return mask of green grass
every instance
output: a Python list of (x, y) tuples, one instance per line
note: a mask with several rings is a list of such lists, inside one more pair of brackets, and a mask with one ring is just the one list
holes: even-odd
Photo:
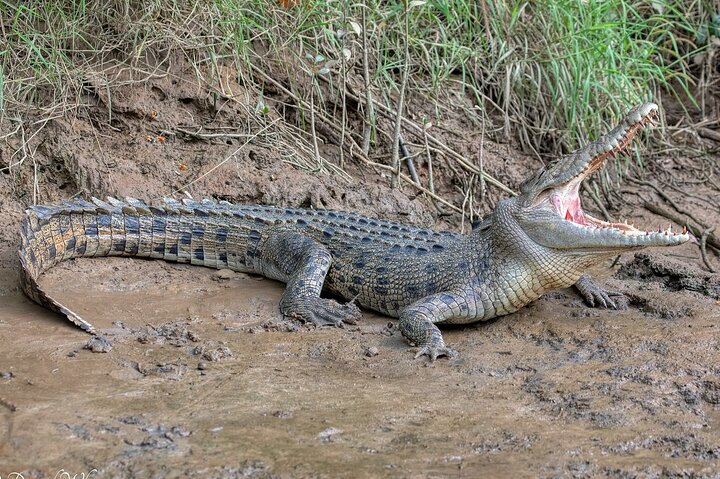
[(693, 6), (688, 2), (645, 2), (565, 0), (532, 5), (516, 2), (515, 8), (499, 8), (493, 11), (493, 42), (487, 50), (491, 56), (505, 59), (496, 71), (489, 71), (487, 81), (498, 86), (498, 96), (505, 111), (527, 123), (527, 141), (538, 149), (542, 147), (543, 132), (560, 131), (556, 146), (566, 149), (568, 144), (585, 143), (591, 135), (606, 128), (605, 121), (619, 115), (631, 105), (656, 98), (660, 90), (681, 93), (690, 97), (693, 78), (688, 66), (688, 59), (704, 47), (692, 42), (701, 23), (698, 2), (696, 11), (683, 11), (678, 8)]
[[(371, 83), (375, 98), (392, 107), (404, 68), (410, 68), (409, 95), (434, 105), (437, 116), (461, 106), (448, 102), (447, 87), (460, 85), (475, 103), (504, 116), (503, 134), (517, 136), (526, 147), (547, 155), (567, 151), (600, 132), (633, 104), (658, 97), (659, 92), (679, 92), (692, 98), (696, 72), (690, 68), (690, 58), (707, 47), (720, 22), (710, 0), (560, 0), (555, 2), (439, 0), (409, 2), (409, 38), (402, 35), (407, 3), (401, 1), (353, 3), (349, 2), (306, 1), (296, 8), (285, 8), (271, 0), (217, 0), (202, 2), (165, 0), (112, 2), (52, 1), (0, 2), (1, 32), (6, 41), (0, 52), (0, 116), (14, 115), (29, 107), (50, 110), (61, 104), (66, 112), (81, 107), (80, 95), (88, 78), (114, 61), (140, 67), (150, 54), (156, 56), (176, 47), (199, 67), (208, 65), (211, 77), (220, 63), (237, 63), (240, 80), (251, 86), (257, 82), (250, 64), (263, 68), (271, 63), (286, 65), (285, 82), (302, 100), (314, 95), (315, 104), (327, 108), (327, 114), (337, 118), (338, 104), (327, 100), (348, 80), (362, 86), (362, 8), (366, 8)], [(468, 115), (476, 122), (484, 110), (468, 109)], [(302, 126), (307, 129), (307, 115), (301, 112)], [(410, 58), (403, 56), (407, 41)], [(257, 55), (260, 44), (267, 54)]]
[[(369, 15), (368, 32), (372, 54), (370, 67), (374, 86), (382, 97), (399, 90), (400, 70), (411, 68), (410, 89), (435, 102), (439, 116), (446, 104), (443, 93), (449, 84), (461, 84), (480, 105), (496, 105), (505, 116), (504, 134), (518, 136), (526, 146), (543, 153), (555, 154), (569, 150), (603, 131), (632, 105), (657, 98), (663, 91), (693, 100), (694, 73), (689, 60), (708, 46), (708, 32), (715, 32), (712, 2), (705, 0), (690, 1), (668, 0), (643, 1), (617, 0), (563, 0), (551, 2), (474, 2), (454, 0), (417, 1), (410, 11), (410, 37), (405, 39), (401, 27), (405, 12), (405, 2), (367, 2)], [(358, 3), (348, 8), (347, 2), (309, 2), (310, 7), (288, 10), (266, 5), (249, 19), (241, 7), (248, 2), (224, 0), (224, 31), (265, 40), (280, 58), (295, 57), (294, 66), (299, 65), (311, 75), (318, 69), (309, 58), (322, 57), (338, 63), (342, 47), (354, 52), (350, 74), (360, 75), (357, 35), (344, 36), (342, 46), (336, 34), (339, 30), (350, 31), (361, 22)], [(410, 59), (403, 58), (404, 42), (409, 43)]]

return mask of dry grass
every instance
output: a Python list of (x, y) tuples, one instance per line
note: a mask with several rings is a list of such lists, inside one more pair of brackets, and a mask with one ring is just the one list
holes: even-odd
[[(399, 151), (398, 138), (404, 135), (421, 149), (416, 153), (438, 165), (450, 163), (468, 175), (469, 186), (490, 184), (510, 192), (507, 187), (485, 173), (483, 165), (470, 162), (434, 135), (431, 124), (440, 122), (448, 110), (461, 110), (490, 136), (513, 136), (537, 155), (550, 156), (568, 151), (602, 130), (633, 103), (677, 92), (705, 107), (709, 90), (716, 88), (714, 46), (720, 25), (709, 0), (683, 1), (641, 1), (475, 2), (445, 0), (353, 3), (316, 1), (286, 9), (287, 2), (224, 0), (201, 2), (106, 0), (90, 7), (86, 2), (52, 1), (11, 2), (0, 0), (0, 33), (6, 40), (0, 59), (0, 125), (7, 126), (3, 139), (24, 135), (14, 157), (1, 168), (14, 168), (32, 158), (27, 135), (35, 135), (54, 118), (76, 114), (88, 106), (82, 102), (90, 87), (111, 89), (123, 83), (144, 81), (167, 73), (174, 54), (184, 54), (196, 68), (198, 81), (213, 88), (223, 101), (233, 101), (222, 90), (221, 68), (230, 65), (238, 72), (238, 80), (255, 95), (257, 107), (249, 112), (248, 133), (268, 126), (269, 117), (295, 118), (295, 123), (275, 122), (254, 142), (269, 138), (287, 153), (287, 162), (322, 173), (341, 174), (349, 158), (386, 171), (397, 181), (409, 184), (458, 212), (475, 202), (470, 186), (462, 206), (435, 195), (431, 175), (427, 185), (419, 185), (401, 171), (400, 162), (374, 160), (375, 155)], [(263, 87), (269, 84), (282, 91), (290, 101), (271, 113), (266, 105)], [(341, 148), (340, 159), (323, 158), (318, 147), (318, 128)], [(419, 104), (434, 112), (418, 123), (407, 118), (406, 112)], [(447, 91), (464, 92), (467, 101), (458, 103)]]

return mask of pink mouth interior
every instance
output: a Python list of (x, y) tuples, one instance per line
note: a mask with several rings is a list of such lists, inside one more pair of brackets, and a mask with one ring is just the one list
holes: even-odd
[(572, 182), (563, 189), (552, 194), (550, 199), (553, 206), (560, 216), (566, 220), (571, 221), (578, 224), (587, 226), (586, 218), (581, 206), (578, 190), (581, 182)]
[(600, 168), (607, 159), (622, 154), (642, 127), (647, 123), (655, 124), (658, 115), (657, 110), (653, 109), (644, 117), (637, 122), (624, 129), (621, 137), (615, 138), (615, 146), (593, 157), (581, 173), (564, 185), (546, 190), (536, 198), (535, 204), (550, 203), (559, 216), (565, 220), (586, 227), (614, 228), (628, 234), (637, 235), (646, 233), (626, 223), (618, 223), (606, 222), (585, 214), (582, 208), (579, 193), (580, 185), (584, 179)]
[(558, 214), (563, 219), (585, 227), (613, 228), (629, 235), (642, 235), (647, 233), (637, 229), (634, 226), (622, 223), (606, 222), (585, 214), (582, 208), (579, 193), (579, 188), (584, 175), (573, 180), (560, 189), (553, 191), (549, 198), (549, 200), (553, 208)]

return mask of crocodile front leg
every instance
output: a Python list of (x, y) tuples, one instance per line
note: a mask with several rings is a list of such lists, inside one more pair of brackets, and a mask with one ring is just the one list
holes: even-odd
[(433, 361), (440, 356), (452, 357), (458, 354), (455, 350), (446, 346), (441, 333), (436, 324), (451, 320), (470, 316), (470, 309), (467, 299), (467, 294), (450, 292), (442, 292), (425, 297), (409, 306), (400, 313), (399, 326), (401, 333), (409, 342), (418, 347), (418, 351), (415, 358), (426, 355)]
[(261, 275), (287, 283), (286, 288), (280, 302), (280, 310), (283, 315), (319, 325), (329, 325), (341, 326), (345, 323), (354, 324), (360, 317), (360, 310), (354, 303), (342, 304), (330, 299), (324, 299), (320, 297), (324, 281), (332, 261), (331, 253), (321, 244), (297, 231), (282, 229), (271, 229), (262, 234), (265, 238), (259, 249)]
[(574, 285), (589, 306), (594, 307), (600, 307), (610, 309), (624, 309), (624, 303), (621, 301), (616, 301), (611, 298), (612, 296), (619, 297), (623, 297), (622, 293), (606, 291), (595, 283), (590, 276), (583, 274)]

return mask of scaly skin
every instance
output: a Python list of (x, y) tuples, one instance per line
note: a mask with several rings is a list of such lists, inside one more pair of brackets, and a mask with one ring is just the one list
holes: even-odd
[[(608, 158), (621, 151), (644, 124), (653, 119), (658, 107), (651, 103), (634, 108), (612, 132), (548, 166), (524, 183), (518, 197), (500, 201), (495, 210), (469, 235), (434, 231), (344, 212), (261, 206), (233, 205), (226, 202), (165, 200), (162, 206), (149, 206), (139, 200), (70, 200), (60, 205), (30, 207), (23, 223), (20, 254), (23, 290), (36, 302), (62, 314), (87, 331), (93, 332), (93, 326), (47, 295), (36, 282), (40, 274), (59, 262), (74, 257), (117, 256), (146, 257), (259, 274), (288, 284), (279, 305), (282, 314), (319, 324), (353, 323), (361, 316), (357, 305), (399, 318), (401, 334), (418, 347), (417, 356), (453, 355), (454, 351), (446, 346), (436, 323), (466, 324), (512, 313), (550, 290), (576, 285), (589, 303), (615, 308), (611, 298), (582, 273), (589, 267), (622, 252), (653, 246), (677, 245), (689, 240), (688, 234), (646, 233), (624, 224), (606, 223), (583, 213), (578, 194), (579, 184)], [(350, 301), (347, 305), (319, 297), (324, 288)]]

